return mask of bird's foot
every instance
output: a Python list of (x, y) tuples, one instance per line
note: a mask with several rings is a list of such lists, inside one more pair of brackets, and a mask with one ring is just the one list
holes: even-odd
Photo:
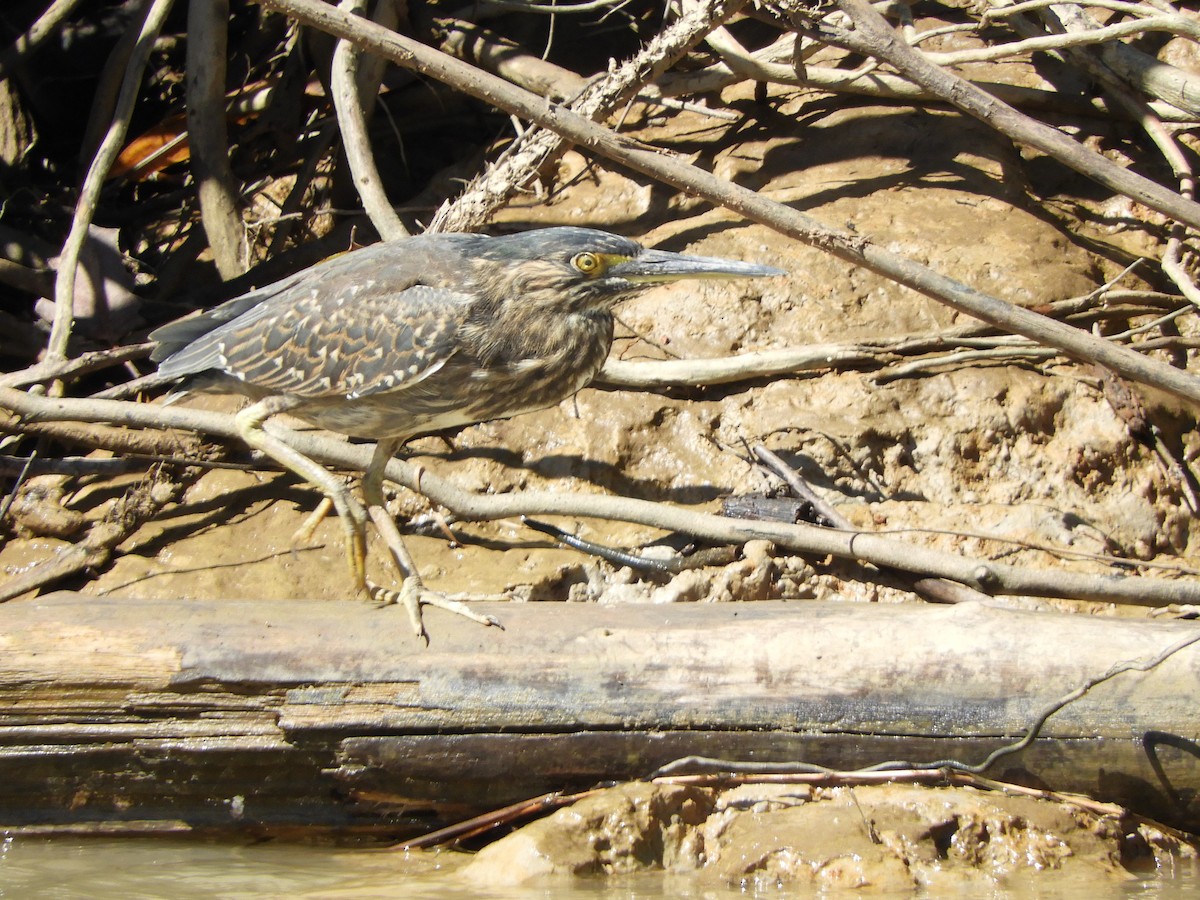
[(316, 530), (334, 508), (334, 502), (328, 497), (323, 497), (317, 507), (307, 516), (302, 524), (292, 535), (290, 541), (293, 548), (307, 544), (312, 540)]
[(453, 596), (426, 588), (420, 578), (414, 575), (404, 578), (399, 592), (367, 581), (367, 591), (369, 598), (382, 606), (396, 604), (406, 607), (416, 636), (428, 644), (429, 636), (424, 626), (421, 607), (428, 606), (440, 608), (486, 626), (504, 628), (498, 618), (473, 611), (462, 599), (472, 596), (464, 594)]
[(1153, 609), (1147, 614), (1151, 617), (1167, 617), (1181, 619), (1193, 619), (1200, 618), (1200, 605), (1196, 604), (1171, 604), (1166, 606)]

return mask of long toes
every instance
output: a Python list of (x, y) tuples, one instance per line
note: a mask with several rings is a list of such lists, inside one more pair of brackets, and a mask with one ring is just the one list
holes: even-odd
[(1151, 617), (1169, 617), (1181, 619), (1195, 619), (1200, 617), (1200, 605), (1194, 604), (1170, 604), (1170, 605), (1153, 609), (1147, 614)]
[(420, 604), (440, 608), (464, 617), (479, 624), (504, 630), (502, 623), (497, 617), (477, 612), (464, 603), (444, 594), (427, 591), (420, 597)]
[(431, 606), (445, 610), (485, 626), (503, 629), (500, 620), (493, 616), (477, 612), (461, 600), (451, 596), (426, 588), (419, 578), (412, 576), (405, 578), (399, 592), (368, 582), (369, 597), (381, 605), (399, 604), (404, 606), (408, 612), (416, 635), (428, 643), (428, 635), (424, 626), (421, 606)]

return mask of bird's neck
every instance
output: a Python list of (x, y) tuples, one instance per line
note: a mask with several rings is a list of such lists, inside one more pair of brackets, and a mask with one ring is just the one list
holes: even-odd
[(485, 368), (513, 366), (532, 367), (543, 361), (553, 368), (561, 367), (577, 373), (588, 372), (588, 379), (603, 366), (613, 339), (613, 316), (606, 310), (566, 313), (559, 310), (543, 310), (531, 309), (516, 317), (500, 317), (481, 327), (467, 326), (464, 334), (476, 360)]

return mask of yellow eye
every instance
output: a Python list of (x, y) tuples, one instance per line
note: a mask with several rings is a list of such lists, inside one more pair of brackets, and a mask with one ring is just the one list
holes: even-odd
[(603, 267), (602, 261), (598, 255), (590, 252), (584, 252), (576, 255), (571, 261), (573, 266), (580, 272), (585, 275), (594, 275), (599, 273)]

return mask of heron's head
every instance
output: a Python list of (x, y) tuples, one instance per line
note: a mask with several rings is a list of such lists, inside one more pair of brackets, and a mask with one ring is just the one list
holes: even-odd
[(786, 274), (782, 270), (767, 266), (717, 258), (692, 256), (644, 248), (633, 240), (594, 229), (555, 226), (491, 239), (472, 262), (478, 286), (498, 303), (517, 302), (529, 311), (540, 306), (548, 312), (605, 312), (622, 299), (656, 285), (686, 279), (710, 279), (770, 276)]

